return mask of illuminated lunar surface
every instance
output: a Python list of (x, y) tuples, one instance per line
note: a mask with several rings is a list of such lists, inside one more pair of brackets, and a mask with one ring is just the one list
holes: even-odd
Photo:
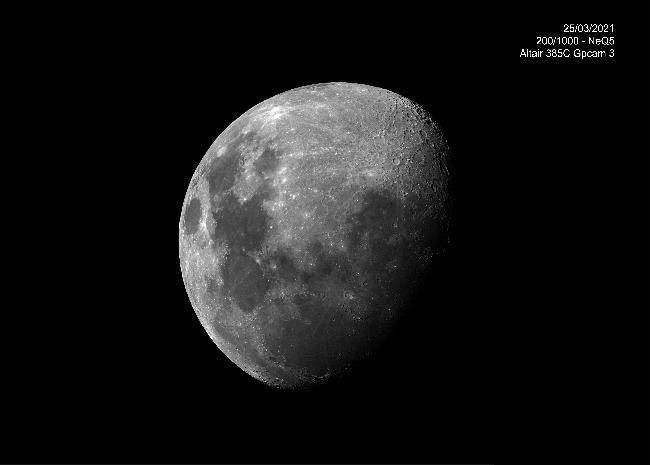
[(420, 281), (435, 265), (446, 244), (449, 219), (449, 151), (441, 132), (425, 110), (413, 102), (387, 90), (359, 84), (333, 83), (302, 87), (274, 96), (247, 111), (218, 136), (199, 164), (191, 180), (182, 209), (179, 230), (180, 263), (187, 294), (202, 325), (221, 351), (246, 373), (270, 385), (285, 388), (307, 388), (347, 371), (378, 348), (406, 311), (423, 311), (409, 304)]

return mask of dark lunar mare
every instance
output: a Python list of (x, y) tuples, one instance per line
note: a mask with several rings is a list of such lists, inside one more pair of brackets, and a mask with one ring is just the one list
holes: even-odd
[[(242, 203), (232, 191), (226, 193), (218, 204), (213, 206), (212, 213), (215, 226), (212, 237), (215, 248), (218, 243), (227, 244), (228, 250), (222, 270), (224, 295), (231, 296), (243, 312), (251, 312), (263, 301), (270, 284), (262, 269), (252, 256), (255, 251), (259, 253), (270, 223), (270, 218), (263, 208), (263, 201), (271, 198), (276, 194), (267, 179), (264, 187), (257, 190), (253, 196)], [(232, 186), (241, 170), (241, 148), (256, 143), (254, 133), (250, 132), (244, 136), (237, 137), (228, 150), (221, 158), (216, 159), (208, 175), (209, 190), (212, 200)], [(277, 153), (267, 148), (263, 153), (262, 168), (277, 167)]]
[(210, 196), (213, 198), (215, 194), (220, 194), (232, 187), (236, 179), (237, 174), (241, 171), (241, 147), (246, 146), (252, 146), (254, 141), (258, 139), (255, 132), (251, 131), (246, 134), (240, 134), (230, 143), (227, 151), (220, 157), (215, 158), (212, 162), (207, 171), (206, 177), (207, 177)]
[(254, 167), (257, 173), (262, 176), (267, 176), (272, 173), (276, 171), (278, 167), (280, 162), (279, 155), (278, 151), (274, 150), (269, 147), (266, 147), (262, 154), (253, 164)]
[(188, 235), (194, 234), (198, 229), (199, 222), (201, 217), (201, 203), (199, 199), (195, 197), (189, 203), (186, 208), (184, 220), (184, 225), (185, 233)]
[[(355, 259), (360, 270), (376, 277), (375, 281), (368, 283), (370, 290), (369, 297), (376, 300), (376, 305), (389, 304), (392, 295), (404, 296), (407, 292), (404, 284), (413, 278), (413, 270), (418, 268), (408, 253), (409, 245), (407, 234), (413, 229), (420, 226), (412, 223), (401, 201), (386, 191), (372, 189), (365, 192), (362, 199), (362, 208), (356, 213), (350, 215), (346, 220), (349, 230), (347, 237), (350, 253)], [(393, 235), (397, 235), (398, 239), (392, 242), (388, 240)], [(362, 249), (362, 240), (366, 246)], [(390, 266), (392, 262), (396, 266)]]

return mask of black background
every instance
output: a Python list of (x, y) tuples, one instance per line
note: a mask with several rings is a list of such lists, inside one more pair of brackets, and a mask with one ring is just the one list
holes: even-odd
[[(648, 40), (647, 9), (625, 14), (591, 4), (573, 8), (550, 6), (503, 12), (492, 7), (419, 10), (373, 8), (357, 14), (325, 4), (296, 18), (288, 11), (258, 12), (267, 19), (258, 23), (242, 12), (122, 12), (115, 17), (102, 14), (62, 34), (62, 46), (43, 44), (49, 77), (38, 82), (58, 106), (56, 112), (70, 146), (57, 149), (55, 205), (74, 197), (74, 208), (42, 215), (40, 223), (57, 258), (46, 287), (48, 305), (33, 311), (35, 332), (19, 356), (6, 357), (13, 391), (7, 411), (12, 427), (0, 457), (10, 462), (390, 462), (628, 463), (648, 461)], [(259, 383), (230, 363), (207, 336), (193, 312), (179, 272), (177, 228), (184, 195), (197, 163), (220, 132), (250, 107), (282, 91), (308, 84), (333, 81), (364, 83), (394, 91), (426, 107), (443, 130), (454, 155), (452, 247), (396, 336), (380, 354), (346, 379), (311, 392), (285, 393)], [(535, 48), (536, 35), (559, 35), (567, 22), (615, 23), (616, 57), (612, 60), (521, 60), (521, 48)], [(68, 217), (80, 228), (59, 230)]]

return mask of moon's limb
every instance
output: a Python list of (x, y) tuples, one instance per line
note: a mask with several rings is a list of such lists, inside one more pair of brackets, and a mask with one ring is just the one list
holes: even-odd
[[(199, 319), (220, 349), (243, 370), (266, 383), (284, 387), (299, 387), (317, 383), (339, 373), (373, 350), (403, 309), (419, 277), (444, 249), (448, 219), (449, 150), (441, 133), (423, 108), (387, 90), (355, 84), (336, 83), (299, 88), (280, 94), (248, 110), (217, 138), (197, 168), (187, 193), (179, 227), (182, 272), (190, 299)], [(194, 197), (203, 205), (197, 232), (185, 234), (183, 216)]]

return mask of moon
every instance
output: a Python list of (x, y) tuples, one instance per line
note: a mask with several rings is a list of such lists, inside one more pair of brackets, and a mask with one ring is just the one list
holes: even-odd
[(449, 193), (450, 149), (439, 128), (423, 107), (390, 91), (362, 84), (330, 83), (301, 87), (276, 95), (245, 112), (219, 135), (195, 169), (184, 200), (179, 225), (179, 255), (184, 286), (198, 319), (221, 351), (244, 372), (269, 385), (289, 389), (308, 388), (344, 374), (377, 350), (406, 311), (418, 311), (409, 305), (422, 279), (434, 268), (447, 246), (451, 197)]

